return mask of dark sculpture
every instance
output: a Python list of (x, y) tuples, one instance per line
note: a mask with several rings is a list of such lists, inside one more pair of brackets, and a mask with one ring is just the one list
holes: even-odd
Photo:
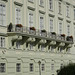
[(11, 32), (12, 30), (12, 26), (13, 28), (12, 23), (10, 23), (8, 27), (8, 32)]

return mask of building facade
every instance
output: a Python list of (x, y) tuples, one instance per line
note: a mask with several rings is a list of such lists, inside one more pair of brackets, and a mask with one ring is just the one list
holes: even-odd
[(61, 67), (70, 63), (75, 63), (75, 57), (74, 59), (75, 54), (75, 50), (74, 52), (75, 46), (75, 7), (75, 0), (0, 0), (0, 75), (57, 75), (57, 73)]

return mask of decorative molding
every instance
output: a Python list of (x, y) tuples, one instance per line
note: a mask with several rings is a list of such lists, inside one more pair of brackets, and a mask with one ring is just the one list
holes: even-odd
[(14, 4), (19, 6), (23, 6), (23, 4), (15, 1)]
[(58, 15), (58, 19), (61, 20), (63, 20), (63, 17), (59, 17)]
[(36, 10), (35, 9), (34, 7), (28, 6), (28, 9), (32, 10)]
[(45, 11), (39, 10), (40, 13), (45, 14)]
[(49, 14), (50, 17), (55, 17), (55, 15), (50, 13)]

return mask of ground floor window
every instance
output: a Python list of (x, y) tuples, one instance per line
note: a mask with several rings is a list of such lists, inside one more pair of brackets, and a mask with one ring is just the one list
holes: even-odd
[(0, 71), (1, 73), (5, 72), (6, 67), (5, 64), (6, 63), (0, 63)]

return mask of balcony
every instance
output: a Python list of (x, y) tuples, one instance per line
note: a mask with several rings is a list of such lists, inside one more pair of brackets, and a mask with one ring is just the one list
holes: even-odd
[[(64, 46), (66, 44), (73, 44), (73, 38), (70, 37), (69, 39), (69, 37), (64, 35), (64, 34), (59, 35), (54, 32), (48, 32), (45, 30), (40, 30), (36, 29), (33, 27), (25, 27), (21, 25), (17, 26), (15, 25), (11, 25), (13, 26), (8, 26), (7, 31), (9, 36), (10, 35), (17, 35), (15, 34), (19, 35), (18, 34), (22, 36), (26, 36), (30, 38), (30, 37), (34, 38), (36, 38), (32, 40), (33, 39), (29, 39), (29, 41), (36, 41), (34, 40), (36, 39), (40, 39), (40, 41), (41, 39), (40, 43), (47, 43), (45, 42), (50, 41), (50, 45), (55, 45), (57, 42), (60, 43), (60, 46)], [(41, 40), (44, 39), (46, 41)], [(61, 42), (62, 42), (62, 43), (61, 44)]]

